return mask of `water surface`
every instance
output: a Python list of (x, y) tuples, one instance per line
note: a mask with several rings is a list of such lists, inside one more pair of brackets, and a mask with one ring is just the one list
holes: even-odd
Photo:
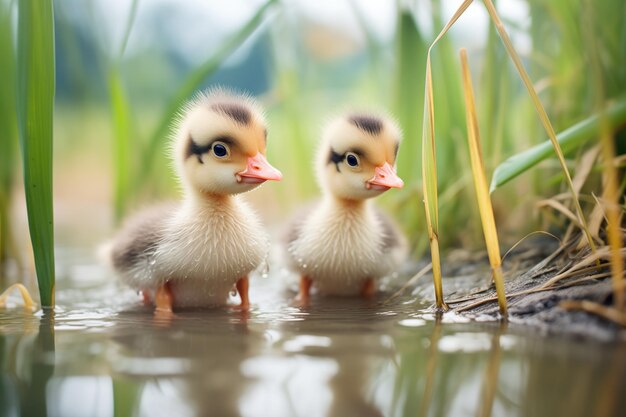
[(385, 294), (375, 300), (315, 298), (307, 309), (294, 306), (291, 294), (276, 276), (256, 277), (251, 286), (252, 309), (248, 314), (234, 309), (178, 312), (174, 318), (155, 318), (136, 294), (117, 285), (110, 275), (87, 259), (83, 264), (61, 261), (55, 314), (31, 313), (17, 307), (0, 312), (0, 416), (272, 416), (534, 416), (618, 416), (626, 407), (626, 346), (540, 335), (531, 329), (501, 325), (497, 322), (471, 322), (449, 314), (440, 320), (425, 312), (425, 306), (407, 296), (384, 305)]

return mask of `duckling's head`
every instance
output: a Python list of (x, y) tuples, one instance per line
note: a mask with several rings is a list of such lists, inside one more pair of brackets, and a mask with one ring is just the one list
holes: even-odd
[(209, 195), (236, 194), (251, 190), (267, 180), (281, 180), (282, 174), (268, 162), (265, 156), (266, 152), (267, 130), (263, 116), (258, 106), (251, 98), (220, 90), (215, 90), (201, 95), (187, 105), (180, 119), (173, 143), (174, 160), (179, 175), (184, 186)]
[(352, 113), (331, 121), (324, 130), (321, 147), (319, 151), (317, 164), (319, 181), (322, 188), (338, 198), (350, 200), (360, 200), (374, 197), (392, 188), (403, 188), (403, 182), (397, 175), (395, 171), (396, 159), (402, 134), (397, 124), (387, 117), (371, 113)]

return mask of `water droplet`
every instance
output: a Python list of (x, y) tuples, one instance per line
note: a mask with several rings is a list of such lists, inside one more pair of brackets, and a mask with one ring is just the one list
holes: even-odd
[(267, 278), (269, 275), (269, 267), (268, 256), (266, 253), (266, 255), (263, 259), (261, 266), (261, 277), (263, 278)]

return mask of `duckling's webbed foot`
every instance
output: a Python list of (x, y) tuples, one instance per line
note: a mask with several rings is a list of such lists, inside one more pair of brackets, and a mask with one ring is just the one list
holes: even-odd
[(159, 286), (156, 292), (154, 301), (155, 303), (156, 311), (159, 312), (171, 313), (173, 305), (173, 297), (171, 289), (171, 286), (169, 282), (165, 282), (163, 285)]
[(248, 309), (250, 304), (249, 301), (248, 291), (249, 289), (249, 281), (247, 276), (238, 280), (236, 284), (237, 291), (241, 299), (240, 308), (244, 309)]
[(364, 283), (361, 291), (361, 295), (365, 298), (371, 298), (375, 296), (377, 289), (375, 283), (373, 279), (369, 278)]

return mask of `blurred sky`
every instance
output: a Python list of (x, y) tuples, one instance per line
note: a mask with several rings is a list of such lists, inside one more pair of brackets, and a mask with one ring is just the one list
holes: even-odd
[[(263, 0), (154, 0), (140, 1), (136, 20), (130, 36), (127, 53), (132, 54), (151, 45), (156, 38), (163, 39), (154, 32), (166, 33), (178, 51), (190, 65), (198, 64), (216, 48), (228, 34), (232, 33), (253, 15)], [(365, 46), (365, 38), (353, 9), (357, 7), (373, 33), (383, 44), (390, 44), (395, 30), (397, 1), (388, 0), (316, 0), (286, 0), (287, 12), (316, 24), (331, 27), (350, 37), (358, 44)], [(470, 49), (478, 47), (485, 41), (488, 16), (481, 2), (475, 2), (462, 17), (451, 32), (459, 44)], [(105, 31), (104, 36), (109, 45), (119, 45), (132, 2), (128, 0), (97, 0), (95, 13), (100, 17)], [(530, 39), (515, 27), (526, 28), (529, 24), (528, 8), (524, 0), (500, 0), (497, 5), (504, 21), (514, 22), (515, 26), (508, 27), (518, 50), (523, 54), (530, 49)], [(401, 5), (413, 8), (421, 30), (432, 32), (430, 0), (400, 1)], [(249, 53), (249, 48), (255, 41), (254, 36), (229, 59), (230, 63), (235, 63)], [(460, 4), (462, 0), (444, 0), (445, 20), (449, 18)]]

